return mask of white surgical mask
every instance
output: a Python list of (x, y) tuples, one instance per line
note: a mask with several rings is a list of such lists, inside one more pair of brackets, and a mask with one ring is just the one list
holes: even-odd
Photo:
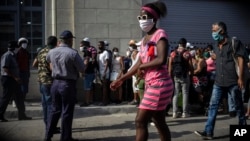
[(27, 48), (27, 43), (22, 43), (21, 47), (25, 49)]
[(131, 53), (129, 52), (131, 51), (127, 51), (126, 54), (127, 57), (129, 57)]
[(137, 50), (140, 51), (140, 47), (137, 47)]
[(132, 51), (133, 51), (133, 48), (129, 46), (129, 50)]
[(117, 52), (113, 52), (114, 55), (117, 56), (120, 54)]
[(83, 52), (84, 48), (85, 47), (80, 47), (80, 51)]
[(141, 31), (148, 32), (153, 28), (153, 27), (155, 23), (154, 23), (153, 19), (147, 19), (145, 20), (139, 20), (140, 28), (143, 30)]

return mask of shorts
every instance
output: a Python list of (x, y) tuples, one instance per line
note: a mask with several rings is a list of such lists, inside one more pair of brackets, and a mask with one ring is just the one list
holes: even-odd
[[(110, 75), (109, 71), (108, 73), (106, 73), (105, 79), (108, 80), (109, 80), (110, 76)], [(104, 73), (100, 73), (100, 79), (103, 80)]]
[(95, 78), (95, 74), (93, 73), (89, 74), (85, 74), (84, 85), (84, 90), (91, 90), (93, 85), (93, 82)]

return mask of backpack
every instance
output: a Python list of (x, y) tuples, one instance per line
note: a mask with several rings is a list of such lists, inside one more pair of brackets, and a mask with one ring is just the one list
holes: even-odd
[(179, 77), (186, 77), (188, 72), (188, 62), (183, 56), (183, 55), (186, 50), (185, 50), (181, 52), (175, 51), (175, 55), (172, 62), (173, 69), (172, 70), (174, 76)]

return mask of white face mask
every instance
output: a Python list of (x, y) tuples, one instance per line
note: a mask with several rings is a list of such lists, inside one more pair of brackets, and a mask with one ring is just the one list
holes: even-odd
[(22, 43), (21, 47), (25, 49), (27, 48), (27, 43)]
[(131, 51), (127, 51), (126, 54), (127, 57), (129, 57), (131, 53), (129, 52)]
[(80, 51), (83, 52), (84, 48), (85, 47), (80, 47)]
[(154, 24), (153, 19), (148, 19), (146, 20), (139, 20), (140, 28), (143, 30), (141, 31), (148, 32), (153, 28), (153, 27), (155, 23)]
[(113, 52), (114, 55), (117, 56), (120, 54), (117, 52)]
[(133, 51), (133, 48), (129, 46), (129, 50), (132, 51)]
[(140, 47), (137, 47), (137, 50), (140, 51)]

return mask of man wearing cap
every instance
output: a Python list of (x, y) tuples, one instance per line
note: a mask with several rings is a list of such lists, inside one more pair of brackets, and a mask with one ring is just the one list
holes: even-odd
[(21, 120), (30, 120), (31, 118), (26, 116), (25, 112), (25, 108), (23, 96), (19, 93), (21, 93), (20, 80), (18, 68), (18, 65), (15, 58), (14, 53), (15, 48), (17, 48), (17, 42), (15, 41), (10, 41), (8, 44), (8, 51), (2, 55), (1, 60), (1, 81), (3, 89), (3, 95), (0, 100), (0, 121), (3, 122), (7, 122), (8, 120), (4, 118), (4, 114), (7, 108), (8, 104), (12, 97), (14, 97), (14, 102), (15, 100), (18, 111), (18, 119)]
[(19, 69), (20, 77), (22, 83), (21, 84), (21, 88), (24, 99), (25, 100), (29, 89), (29, 85), (30, 71), (29, 53), (27, 50), (28, 40), (26, 38), (22, 37), (18, 39), (18, 46), (19, 48), (16, 54), (16, 58), (18, 65)]
[(52, 105), (52, 110), (50, 114), (50, 117), (47, 124), (46, 136), (45, 141), (51, 141), (52, 135), (53, 137), (53, 132), (56, 127), (58, 121), (61, 116), (61, 123), (62, 127), (61, 137), (60, 141), (73, 141), (72, 134), (72, 126), (74, 111), (76, 100), (76, 82), (79, 76), (79, 72), (84, 72), (84, 65), (82, 59), (76, 50), (72, 48), (73, 42), (73, 38), (75, 38), (69, 30), (65, 30), (60, 34), (60, 38), (58, 47), (50, 50), (47, 55), (46, 59), (50, 64), (52, 71), (53, 82), (51, 87)]
[(95, 47), (91, 46), (90, 47), (89, 37), (88, 39), (87, 37), (83, 39), (80, 44), (80, 51), (84, 53), (83, 57), (84, 61), (85, 68), (84, 77), (84, 103), (79, 105), (81, 106), (79, 107), (87, 106), (93, 103), (93, 82), (95, 78), (95, 71), (96, 71), (98, 66), (96, 58), (97, 54), (97, 51)]

